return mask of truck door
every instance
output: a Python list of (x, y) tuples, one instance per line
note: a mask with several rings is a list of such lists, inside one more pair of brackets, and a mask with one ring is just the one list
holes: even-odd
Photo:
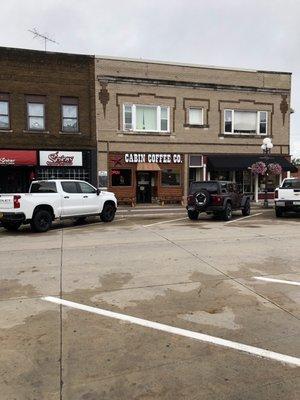
[(83, 214), (82, 199), (82, 194), (79, 186), (77, 182), (73, 181), (62, 181), (61, 186), (63, 191), (62, 194), (62, 214), (61, 212), (62, 217), (74, 216)]
[(100, 205), (101, 199), (99, 195), (97, 195), (97, 191), (93, 186), (86, 182), (78, 182), (78, 184), (82, 193), (82, 201), (83, 199), (82, 206), (83, 214), (99, 214), (100, 210)]

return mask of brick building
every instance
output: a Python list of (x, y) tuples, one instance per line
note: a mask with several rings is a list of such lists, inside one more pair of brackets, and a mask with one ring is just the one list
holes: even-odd
[[(197, 179), (229, 179), (237, 182), (257, 200), (264, 190), (264, 179), (251, 175), (250, 166), (262, 156), (261, 145), (264, 137), (270, 137), (273, 142), (272, 159), (283, 167), (284, 174), (291, 170), (289, 141), (290, 135), (290, 105), (291, 73), (233, 69), (103, 57), (96, 57), (95, 62), (96, 86), (96, 106), (99, 180), (115, 192), (119, 200), (129, 202), (151, 202), (182, 201), (187, 194), (190, 181)], [(271, 194), (282, 177), (274, 177), (270, 176), (268, 180), (268, 190)]]
[(95, 115), (94, 57), (90, 56), (7, 48), (0, 47), (0, 192), (26, 191), (32, 179), (67, 178), (73, 178), (84, 179), (96, 184), (97, 175)]

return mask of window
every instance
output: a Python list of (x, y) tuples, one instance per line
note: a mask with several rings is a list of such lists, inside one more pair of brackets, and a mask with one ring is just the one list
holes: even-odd
[(31, 131), (34, 130), (42, 131), (45, 130), (45, 103), (44, 99), (40, 98), (35, 98), (32, 96), (29, 97), (31, 98), (27, 98), (27, 129)]
[(169, 132), (170, 129), (169, 124), (169, 107), (158, 106), (142, 105), (124, 105), (123, 111), (124, 131), (153, 132)]
[(189, 108), (189, 124), (192, 125), (203, 125), (203, 110), (199, 108)]
[(189, 158), (189, 167), (192, 168), (199, 168), (203, 167), (203, 156), (201, 155), (190, 155)]
[(132, 170), (130, 169), (113, 169), (111, 172), (111, 178), (112, 186), (131, 186), (132, 184)]
[(10, 128), (9, 113), (9, 103), (8, 96), (6, 95), (0, 95), (0, 129), (4, 129), (2, 130), (8, 129)]
[(87, 193), (91, 194), (92, 193), (96, 193), (96, 189), (94, 187), (87, 183), (83, 182), (78, 182), (78, 184), (82, 193)]
[(78, 187), (77, 183), (72, 181), (68, 182), (67, 181), (65, 182), (61, 182), (62, 188), (64, 192), (69, 193), (80, 193), (79, 189), (78, 191)]
[(61, 107), (62, 113), (62, 131), (65, 132), (75, 133), (79, 131), (78, 118), (78, 99), (74, 98), (62, 98), (62, 103)]
[(209, 193), (213, 194), (217, 194), (219, 190), (218, 184), (219, 183), (210, 181), (208, 182), (193, 182), (190, 187), (189, 192), (189, 194), (193, 194), (203, 189), (204, 189), (210, 192)]
[(300, 189), (300, 180), (298, 179), (285, 179), (281, 187), (283, 189)]
[(56, 184), (55, 182), (33, 182), (31, 186), (30, 193), (57, 193)]
[(224, 110), (224, 129), (225, 133), (238, 134), (256, 134), (267, 135), (267, 111), (251, 111), (229, 110)]
[(170, 169), (164, 169), (166, 170), (162, 170), (162, 186), (180, 186), (180, 170)]

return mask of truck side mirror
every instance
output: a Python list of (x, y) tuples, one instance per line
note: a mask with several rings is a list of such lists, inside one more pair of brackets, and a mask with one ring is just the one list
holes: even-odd
[(98, 187), (96, 191), (97, 195), (98, 196), (99, 196), (101, 192), (101, 189), (99, 188)]

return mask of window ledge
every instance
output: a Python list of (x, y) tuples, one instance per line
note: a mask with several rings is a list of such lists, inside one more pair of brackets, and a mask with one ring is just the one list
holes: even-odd
[(59, 131), (59, 134), (66, 135), (82, 135), (82, 133), (80, 132), (73, 132), (63, 131)]
[(34, 134), (50, 134), (50, 131), (42, 130), (23, 130), (23, 133)]
[(262, 134), (238, 134), (222, 133), (217, 136), (224, 138), (224, 137), (237, 138), (259, 138), (272, 137), (272, 135)]
[(125, 135), (129, 135), (150, 136), (171, 136), (171, 132), (149, 132), (145, 131), (141, 132), (131, 131), (120, 131), (119, 134)]
[(0, 133), (13, 133), (13, 130), (7, 129), (0, 129)]
[(207, 124), (185, 124), (182, 126), (189, 128), (196, 128), (198, 129), (201, 128), (199, 129), (203, 128), (201, 129), (205, 128), (209, 128), (209, 125)]

